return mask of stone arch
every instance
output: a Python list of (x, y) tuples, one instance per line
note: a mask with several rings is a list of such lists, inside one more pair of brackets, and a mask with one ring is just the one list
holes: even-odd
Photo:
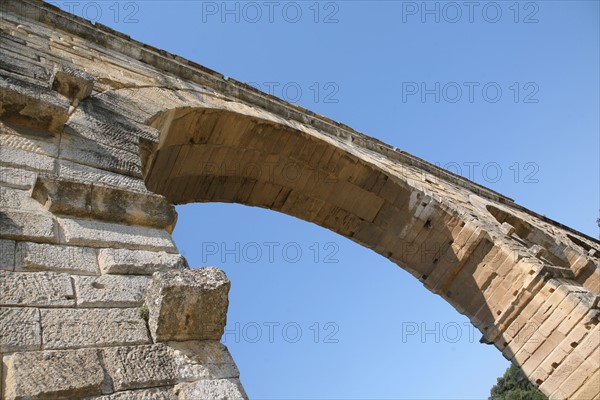
[[(316, 127), (309, 115), (304, 120), (282, 117), (283, 111), (257, 107), (235, 98), (197, 91), (148, 88), (104, 93), (106, 104), (118, 105), (123, 97), (128, 101), (121, 105), (135, 111), (133, 119), (157, 130), (154, 140), (143, 139), (140, 148), (143, 175), (148, 188), (177, 204), (196, 202), (232, 202), (271, 209), (321, 225), (379, 253), (411, 273), (431, 291), (441, 296), (469, 319), (483, 334), (481, 342), (495, 345), (506, 358), (520, 365), (531, 380), (551, 397), (564, 396), (564, 381), (560, 373), (572, 346), (577, 325), (583, 323), (590, 339), (598, 326), (597, 315), (588, 311), (597, 307), (597, 268), (594, 250), (586, 252), (563, 245), (570, 234), (537, 215), (514, 204), (511, 200), (447, 172), (416, 163), (383, 147), (362, 145), (369, 139), (359, 134)], [(575, 325), (559, 326), (562, 320)]]
[[(177, 399), (210, 397), (205, 393), (242, 393), (237, 368), (219, 341), (218, 328), (207, 337), (191, 335), (183, 345), (157, 331), (177, 323), (153, 323), (153, 311), (145, 322), (137, 307), (148, 302), (148, 280), (154, 282), (154, 302), (164, 291), (185, 281), (195, 301), (209, 285), (223, 288), (216, 301), (206, 302), (225, 315), (227, 282), (218, 271), (197, 274), (188, 270), (170, 235), (177, 216), (172, 203), (196, 201), (228, 201), (270, 208), (322, 225), (380, 253), (411, 273), (432, 292), (440, 295), (481, 329), (483, 342), (496, 346), (551, 398), (598, 398), (600, 377), (599, 268), (600, 242), (517, 205), (506, 197), (310, 111), (288, 103), (177, 56), (136, 41), (99, 24), (94, 24), (36, 0), (3, 1), (2, 36), (3, 63), (0, 69), (0, 290), (0, 353), (2, 360), (2, 395), (6, 398), (54, 397), (101, 398), (126, 396)], [(256, 162), (263, 173), (224, 165), (229, 160), (240, 166)], [(281, 167), (272, 176), (265, 160)], [(209, 356), (219, 364), (195, 362)], [(282, 169), (290, 159), (294, 166)]]

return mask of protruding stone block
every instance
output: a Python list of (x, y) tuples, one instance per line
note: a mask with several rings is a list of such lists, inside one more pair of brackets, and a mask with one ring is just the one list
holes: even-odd
[(41, 310), (44, 349), (61, 349), (85, 347), (144, 344), (149, 342), (145, 321), (141, 317), (138, 308), (128, 309), (47, 309)]
[(40, 312), (35, 308), (14, 308), (0, 308), (0, 353), (28, 350), (38, 350), (41, 346)]
[(150, 278), (146, 276), (132, 276), (110, 275), (99, 276), (101, 277), (81, 276), (73, 276), (75, 287), (78, 307), (135, 307), (139, 306), (143, 303), (145, 290)]
[(239, 379), (232, 379), (201, 380), (191, 383), (184, 383), (177, 385), (175, 389), (179, 394), (178, 400), (214, 399), (240, 400), (244, 400), (248, 399)]
[(8, 122), (35, 128), (44, 129), (54, 133), (59, 133), (62, 129), (68, 117), (69, 103), (66, 98), (44, 87), (31, 84), (26, 82), (8, 78), (2, 78), (0, 81), (0, 116), (3, 120)]
[(155, 272), (177, 269), (189, 269), (187, 262), (182, 255), (163, 252), (157, 252), (137, 250), (107, 248), (105, 249), (100, 249), (98, 257), (100, 267), (102, 274), (124, 274), (151, 275)]
[(82, 349), (67, 351), (50, 351), (17, 353), (4, 357), (4, 398), (8, 400), (19, 399), (60, 399), (79, 398), (83, 396), (101, 395), (104, 379), (104, 373), (100, 363), (97, 349)]
[(220, 339), (224, 330), (228, 305), (228, 294), (230, 286), (230, 282), (223, 271), (213, 267), (207, 267), (189, 270), (160, 272), (154, 274), (146, 292), (146, 301), (149, 311), (149, 325), (150, 331), (155, 341), (216, 340)]
[(57, 272), (66, 272), (81, 275), (98, 275), (98, 263), (95, 249), (86, 247), (55, 245), (26, 242), (19, 242), (16, 247), (15, 266), (15, 270), (20, 271), (38, 271), (47, 270)]
[(168, 202), (164, 197), (148, 193), (141, 193), (118, 188), (83, 182), (47, 177), (39, 177), (36, 182), (31, 196), (52, 213), (81, 217), (90, 217), (104, 221), (160, 228), (172, 232), (177, 218), (177, 214), (173, 205)]
[(11, 306), (32, 306), (55, 307), (66, 307), (75, 305), (75, 297), (73, 291), (70, 276), (67, 274), (47, 272), (24, 273), (0, 271), (0, 305)]
[(60, 65), (54, 72), (52, 85), (52, 89), (56, 91), (71, 100), (72, 104), (75, 106), (82, 100), (91, 95), (93, 88), (94, 81), (93, 76), (81, 70), (65, 65)]
[(177, 251), (169, 233), (161, 229), (110, 223), (84, 219), (75, 219), (59, 218), (59, 223), (63, 231), (65, 239), (68, 244), (96, 247), (117, 247), (142, 250), (165, 251), (172, 253)]

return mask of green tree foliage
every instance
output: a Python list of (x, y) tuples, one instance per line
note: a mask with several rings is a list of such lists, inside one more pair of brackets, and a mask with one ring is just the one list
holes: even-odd
[(549, 399), (531, 383), (523, 373), (520, 368), (512, 364), (506, 371), (504, 375), (498, 378), (497, 383), (491, 390), (490, 396), (488, 400), (545, 400)]

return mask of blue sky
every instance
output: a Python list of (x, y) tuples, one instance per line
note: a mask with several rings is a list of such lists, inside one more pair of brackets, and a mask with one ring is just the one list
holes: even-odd
[[(408, 1), (268, 2), (152, 1), (108, 2), (53, 2), (63, 8), (71, 7), (79, 15), (100, 21), (141, 41), (182, 56), (301, 105), (512, 197), (520, 204), (592, 236), (598, 236), (599, 186), (599, 1), (412, 2)], [(215, 265), (225, 270), (232, 282), (226, 342), (241, 371), (241, 379), (252, 399), (483, 399), (509, 364), (493, 347), (477, 343), (480, 336), (458, 313), (397, 266), (373, 252), (317, 226), (272, 211), (227, 204), (198, 204), (179, 207), (179, 221), (173, 237), (192, 266)]]

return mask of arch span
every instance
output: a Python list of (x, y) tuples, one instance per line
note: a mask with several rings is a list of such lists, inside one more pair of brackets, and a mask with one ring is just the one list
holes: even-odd
[[(597, 334), (597, 317), (592, 310), (597, 308), (597, 253), (573, 245), (567, 228), (555, 225), (515, 205), (511, 200), (447, 173), (396, 158), (375, 146), (361, 146), (362, 136), (332, 134), (310, 124), (284, 118), (279, 114), (238, 101), (198, 93), (158, 91), (151, 94), (136, 93), (135, 98), (153, 98), (163, 106), (147, 114), (143, 122), (159, 131), (157, 140), (142, 146), (142, 164), (147, 187), (176, 204), (196, 202), (230, 202), (271, 209), (320, 225), (373, 250), (405, 269), (467, 317), (482, 333), (482, 342), (495, 345), (506, 358), (520, 365), (531, 380), (552, 397), (564, 395), (564, 382), (560, 366), (577, 357), (573, 339), (578, 326), (583, 326), (589, 341)], [(172, 103), (157, 100), (169, 97)]]
[[(173, 203), (208, 201), (234, 202), (269, 208), (321, 225), (370, 248), (404, 268), (466, 316), (483, 332), (482, 341), (496, 346), (506, 358), (521, 366), (529, 378), (552, 398), (598, 399), (600, 395), (599, 242), (513, 203), (508, 198), (312, 112), (276, 98), (182, 58), (144, 44), (98, 24), (93, 24), (38, 0), (5, 0), (2, 4), (2, 26), (0, 82), (0, 355), (2, 359), (1, 395), (8, 399), (37, 397), (101, 398), (109, 394), (171, 398), (204, 398), (203, 393), (241, 393), (238, 370), (215, 334), (208, 344), (193, 336), (183, 348), (168, 337), (152, 337), (138, 307), (145, 302), (154, 305), (165, 288), (180, 284), (172, 276), (187, 275), (193, 301), (203, 296), (203, 286), (190, 271), (179, 273), (187, 265), (169, 237), (176, 219)], [(209, 351), (222, 367), (196, 370), (198, 357)], [(153, 297), (144, 301), (149, 275), (159, 271)], [(222, 292), (217, 303), (220, 317), (226, 313), (226, 293)], [(164, 312), (177, 321), (181, 314)], [(166, 322), (161, 328), (180, 325)]]

